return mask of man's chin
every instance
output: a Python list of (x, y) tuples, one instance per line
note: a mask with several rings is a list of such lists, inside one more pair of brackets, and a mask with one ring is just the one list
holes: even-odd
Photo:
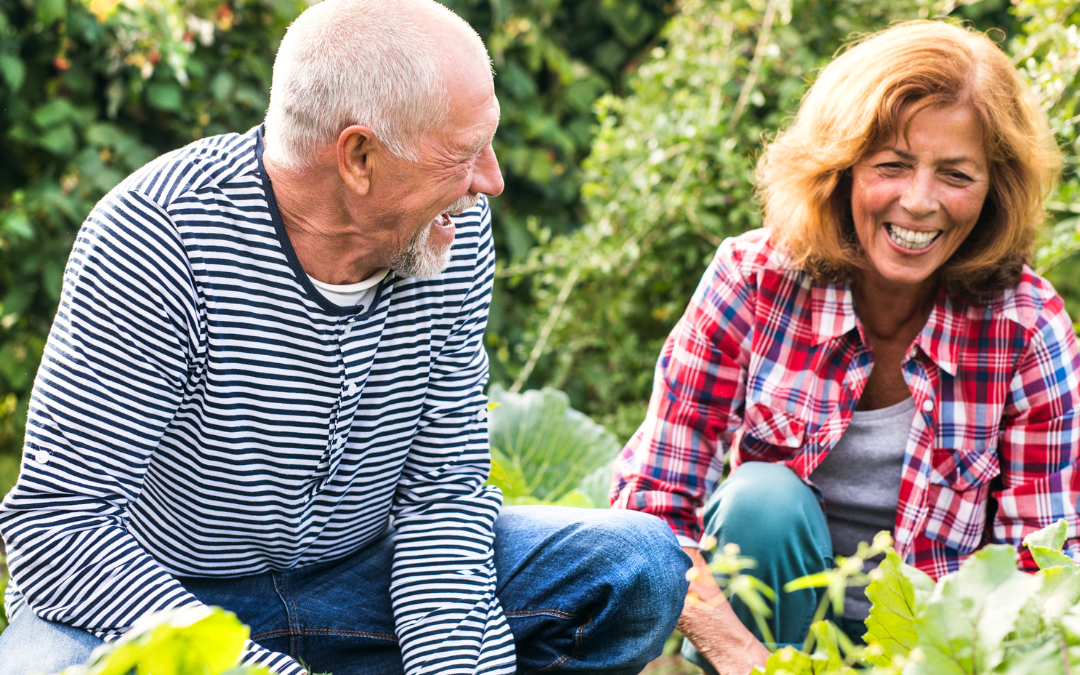
[(428, 279), (434, 278), (441, 274), (448, 266), (452, 258), (452, 245), (441, 246), (434, 250), (429, 245), (423, 250), (418, 251), (411, 248), (396, 255), (390, 266), (397, 274), (405, 278)]

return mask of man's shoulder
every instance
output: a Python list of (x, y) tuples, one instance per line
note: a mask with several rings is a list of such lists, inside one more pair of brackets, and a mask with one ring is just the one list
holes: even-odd
[(162, 155), (136, 171), (114, 188), (109, 197), (121, 193), (138, 193), (163, 208), (168, 209), (180, 196), (205, 189), (223, 186), (241, 177), (249, 177), (255, 181), (258, 164), (256, 157), (257, 130), (252, 130), (242, 135), (234, 133), (213, 136), (197, 140), (185, 146)]

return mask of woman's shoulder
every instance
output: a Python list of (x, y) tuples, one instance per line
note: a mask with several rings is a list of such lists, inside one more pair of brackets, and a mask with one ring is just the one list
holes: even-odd
[(791, 259), (786, 251), (774, 245), (770, 238), (770, 231), (766, 228), (758, 228), (724, 240), (718, 248), (714, 263), (734, 267), (743, 277), (752, 278), (768, 272), (787, 274), (792, 272)]
[(1006, 288), (987, 304), (986, 310), (991, 313), (1003, 316), (1030, 330), (1050, 322), (1062, 322), (1070, 328), (1072, 323), (1065, 310), (1063, 301), (1050, 282), (1025, 265), (1016, 284), (1010, 288)]

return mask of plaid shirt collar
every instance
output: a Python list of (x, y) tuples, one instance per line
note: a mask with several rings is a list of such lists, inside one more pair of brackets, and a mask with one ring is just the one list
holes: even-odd
[[(928, 321), (915, 341), (925, 354), (942, 370), (953, 376), (957, 375), (961, 337), (967, 333), (967, 305), (950, 297), (943, 289), (939, 289)], [(811, 296), (814, 309), (813, 317), (814, 345), (818, 346), (857, 329), (861, 342), (869, 344), (857, 315), (850, 283), (834, 283), (812, 282)], [(1017, 320), (1016, 315), (1008, 317)], [(1005, 312), (1007, 316), (1013, 312)]]

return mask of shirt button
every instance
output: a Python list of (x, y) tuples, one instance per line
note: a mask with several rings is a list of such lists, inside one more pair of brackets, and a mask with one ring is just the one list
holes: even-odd
[(359, 388), (355, 382), (353, 382), (348, 385), (347, 393), (349, 396), (353, 396), (358, 392)]
[(339, 437), (336, 442), (335, 445), (337, 448), (341, 448), (345, 443), (346, 438), (342, 437)]
[(927, 399), (923, 401), (922, 407), (923, 411), (928, 413), (934, 410), (934, 403), (932, 399)]
[(40, 465), (46, 465), (50, 459), (50, 455), (47, 451), (43, 450), (39, 450), (35, 452), (33, 460)]
[(477, 420), (482, 422), (488, 419), (488, 412), (486, 408), (483, 408), (477, 413), (476, 418)]

